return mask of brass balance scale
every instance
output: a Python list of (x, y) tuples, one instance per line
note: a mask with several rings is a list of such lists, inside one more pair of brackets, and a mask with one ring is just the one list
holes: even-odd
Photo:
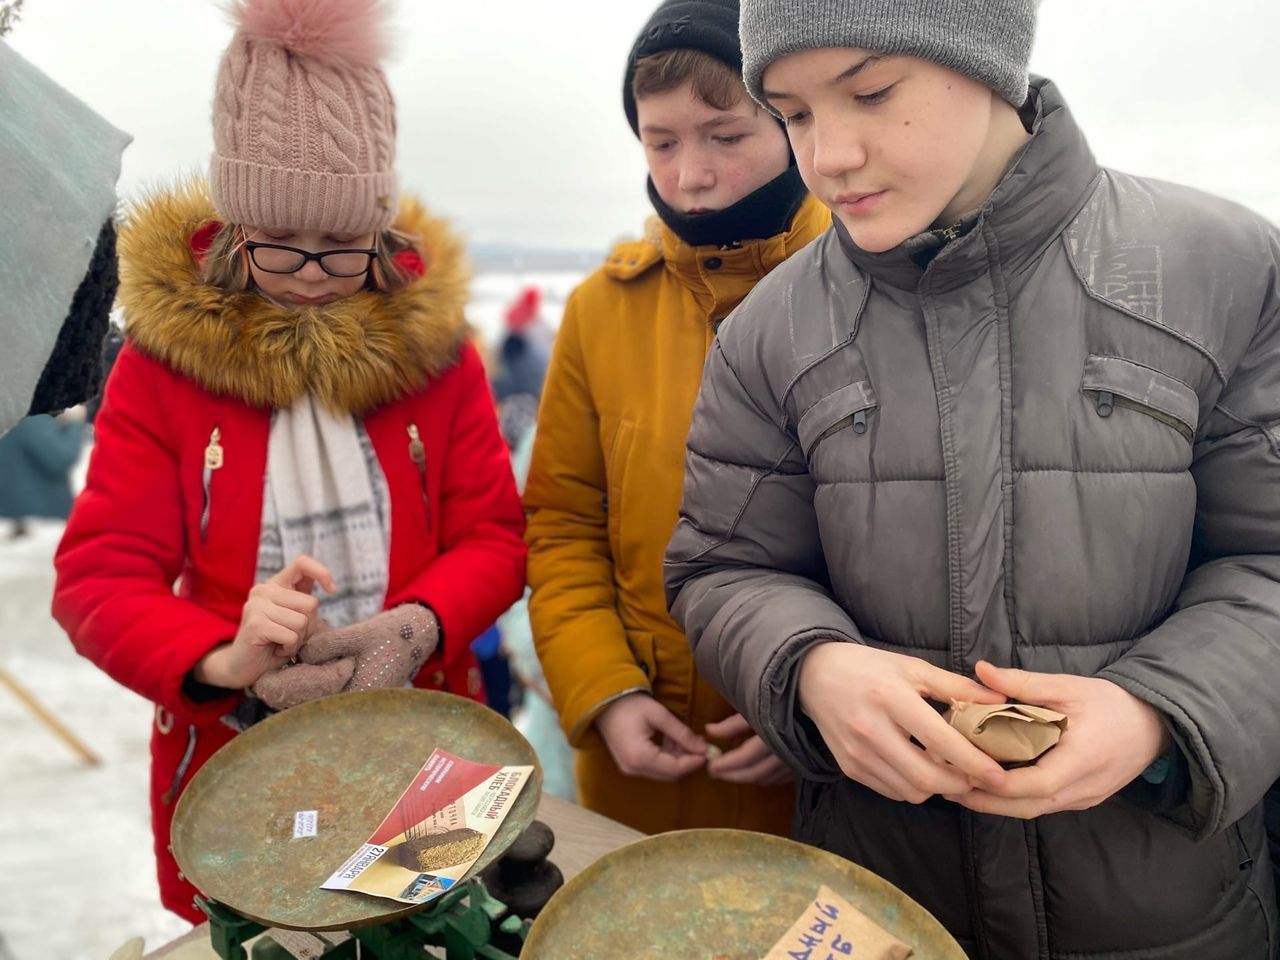
[[(186, 877), (204, 894), (197, 902), (210, 918), (211, 943), (222, 960), (287, 958), (422, 960), (434, 946), (449, 960), (546, 960), (762, 958), (824, 883), (915, 949), (914, 960), (964, 960), (964, 953), (933, 917), (890, 884), (840, 857), (781, 838), (732, 830), (684, 831), (647, 838), (607, 854), (561, 887), (533, 922), (513, 915), (487, 889), (479, 875), (508, 851), (534, 819), (541, 789), (542, 771), (528, 742), (503, 717), (472, 701), (442, 693), (401, 689), (337, 695), (284, 711), (251, 728), (217, 753), (195, 776), (177, 806), (171, 837), (175, 856)], [(436, 747), (481, 763), (532, 765), (535, 772), (500, 829), (464, 881), (428, 904), (413, 906), (357, 893), (322, 890), (319, 885), (367, 839)], [(317, 946), (298, 953), (267, 937), (249, 940), (270, 929), (313, 933)], [(294, 839), (295, 812), (317, 811), (317, 835)]]

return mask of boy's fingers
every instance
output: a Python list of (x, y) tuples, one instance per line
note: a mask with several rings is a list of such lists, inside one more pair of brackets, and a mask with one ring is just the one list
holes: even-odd
[(776, 758), (771, 755), (742, 767), (728, 771), (714, 769), (708, 764), (708, 773), (713, 777), (726, 782), (763, 785), (782, 782), (787, 778), (787, 771)]
[(1056, 704), (1071, 699), (1077, 677), (1071, 675), (1039, 673), (1012, 668), (1000, 668), (986, 661), (979, 661), (975, 668), (979, 676), (991, 689), (995, 689), (1020, 702), (1036, 705)]
[(982, 790), (994, 796), (1009, 799), (1048, 799), (1057, 795), (1069, 786), (1079, 781), (1084, 773), (1081, 769), (1068, 745), (1070, 741), (1064, 740), (1037, 760), (1034, 764), (1005, 772), (1000, 781), (995, 783), (979, 779)]
[(706, 751), (706, 743), (691, 730), (666, 708), (662, 707), (659, 711), (654, 711), (650, 718), (650, 724), (654, 730), (669, 738), (679, 747), (686, 752), (703, 757)]
[(886, 764), (880, 763), (874, 767), (862, 770), (856, 779), (860, 782), (884, 796), (897, 801), (907, 802), (907, 798), (917, 792), (905, 780)]
[(751, 735), (752, 731), (746, 719), (740, 714), (735, 714), (725, 719), (705, 726), (706, 734), (717, 739), (733, 739), (737, 737)]
[(969, 788), (969, 781), (960, 771), (952, 767), (941, 766), (931, 762), (926, 753), (903, 736), (888, 736), (874, 746), (884, 762), (912, 790), (929, 795), (940, 793), (961, 793)]
[(631, 776), (638, 776), (665, 782), (679, 779), (692, 770), (701, 766), (706, 761), (703, 756), (680, 752), (675, 753), (666, 751), (650, 740), (643, 740), (639, 745), (630, 750), (626, 762), (618, 764), (626, 768)]
[(974, 812), (1018, 819), (1034, 819), (1047, 813), (1054, 812), (1062, 808), (1054, 808), (1045, 799), (1009, 799), (975, 790), (967, 794), (945, 797)]
[(721, 776), (751, 768), (764, 761), (772, 760), (773, 755), (766, 744), (757, 736), (753, 736), (738, 746), (708, 763), (708, 771), (714, 775)]
[(967, 677), (933, 666), (922, 661), (917, 668), (917, 679), (919, 692), (924, 696), (941, 703), (948, 704), (955, 700), (982, 703), (1004, 703), (1007, 698), (1004, 694), (991, 689)]
[(944, 720), (937, 712), (921, 700), (904, 708), (903, 715), (894, 718), (925, 747), (929, 754), (930, 759), (946, 761), (963, 774), (987, 782), (998, 782), (1005, 772), (999, 764), (975, 746)]

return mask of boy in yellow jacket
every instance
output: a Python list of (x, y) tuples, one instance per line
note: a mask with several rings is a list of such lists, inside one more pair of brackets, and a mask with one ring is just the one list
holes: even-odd
[(643, 240), (620, 244), (569, 299), (545, 383), (526, 495), (533, 635), (562, 724), (575, 749), (578, 793), (583, 805), (647, 832), (715, 825), (788, 834), (793, 798), (789, 773), (733, 709), (696, 674), (686, 638), (667, 613), (662, 580), (662, 555), (677, 517), (683, 482), (684, 443), (705, 357), (719, 324), (765, 274), (828, 228), (831, 216), (803, 187), (781, 126), (748, 97), (741, 80), (737, 0), (666, 0), (643, 29), (629, 57), (624, 84), (624, 112), (643, 146), (650, 173), (648, 193), (657, 213)]

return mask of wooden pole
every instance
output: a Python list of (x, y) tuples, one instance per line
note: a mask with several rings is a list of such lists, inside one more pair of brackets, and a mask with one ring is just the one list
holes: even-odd
[(101, 765), (101, 759), (94, 753), (50, 711), (43, 705), (4, 668), (0, 666), (0, 684), (8, 688), (18, 700), (22, 703), (59, 739), (82, 759), (86, 765), (95, 766)]

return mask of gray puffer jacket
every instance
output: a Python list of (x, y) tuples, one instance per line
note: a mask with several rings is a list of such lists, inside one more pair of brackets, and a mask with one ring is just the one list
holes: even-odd
[[(668, 597), (694, 648), (697, 665), (803, 779), (796, 822), (799, 838), (847, 856), (894, 882), (936, 914), (973, 956), (995, 960), (1110, 958), (1261, 960), (1274, 954), (1276, 917), (1259, 801), (1280, 770), (1280, 237), (1274, 227), (1239, 207), (1185, 188), (1100, 169), (1054, 85), (1036, 80), (1034, 135), (986, 205), (951, 243), (932, 231), (878, 256), (857, 249), (839, 225), (771, 273), (725, 323), (710, 357), (690, 432), (684, 507), (668, 553)], [(796, 701), (796, 665), (811, 644), (833, 640), (875, 645), (969, 675), (979, 658), (1036, 671), (1105, 677), (1161, 710), (1185, 759), (1187, 790), (1160, 803), (1128, 790), (1092, 810), (1025, 821), (973, 814), (938, 797), (918, 807), (890, 801), (844, 777)]]

